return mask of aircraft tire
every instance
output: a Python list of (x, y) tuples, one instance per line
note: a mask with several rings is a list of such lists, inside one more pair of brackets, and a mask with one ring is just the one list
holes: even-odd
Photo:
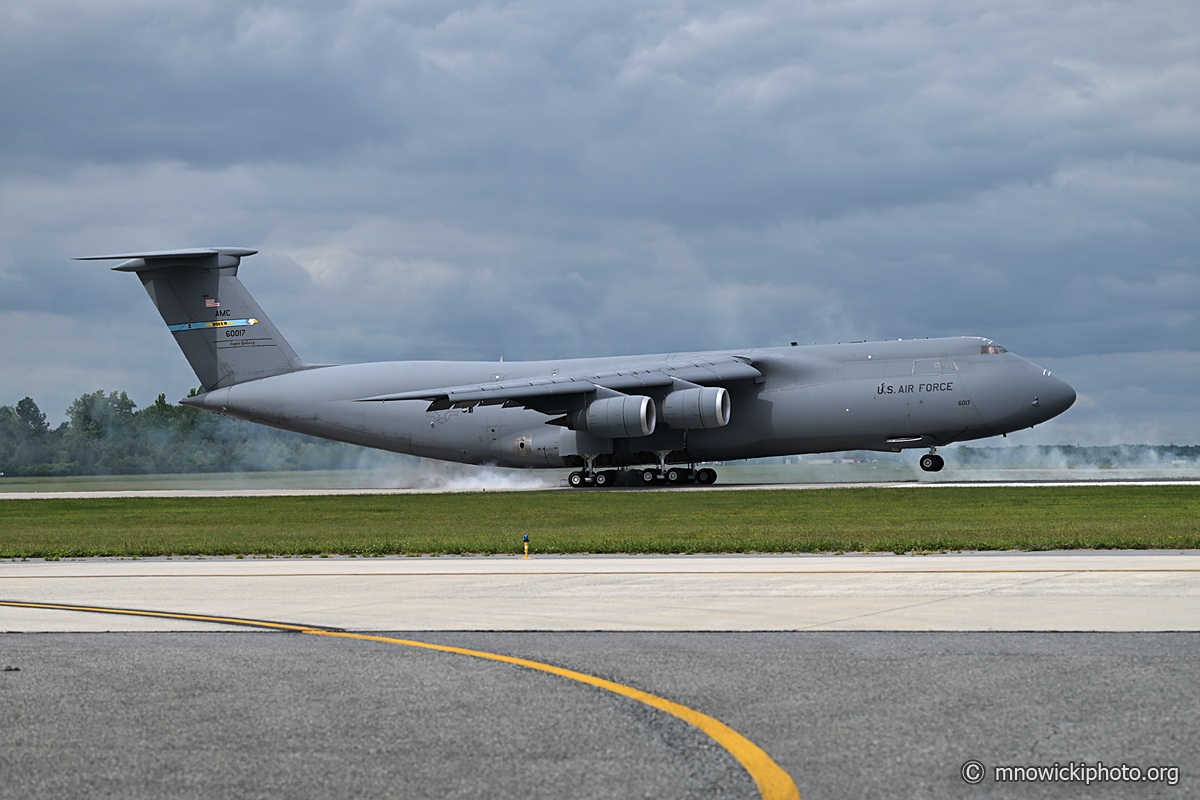
[(936, 455), (930, 454), (925, 454), (920, 459), (920, 466), (923, 471), (930, 472), (936, 472), (938, 469), (938, 461), (940, 460)]
[(710, 468), (701, 468), (696, 474), (696, 482), (702, 485), (713, 485), (716, 481), (717, 475), (716, 471)]
[(597, 472), (594, 476), (594, 485), (598, 488), (607, 488), (611, 486), (613, 482), (613, 475), (609, 472)]
[(934, 455), (935, 462), (933, 470), (935, 472), (940, 472), (944, 468), (945, 464), (944, 459), (940, 456)]
[(676, 468), (671, 468), (666, 471), (666, 479), (668, 484), (674, 485), (678, 485), (685, 482), (686, 478), (686, 475), (683, 470)]
[(584, 484), (584, 474), (578, 471), (574, 471), (568, 477), (568, 484), (573, 488), (581, 488)]
[(657, 479), (657, 473), (653, 470), (647, 469), (641, 471), (640, 482), (644, 485), (649, 486), (654, 484)]

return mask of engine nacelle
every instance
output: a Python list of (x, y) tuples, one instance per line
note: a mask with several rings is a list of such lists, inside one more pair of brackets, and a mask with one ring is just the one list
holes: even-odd
[(655, 404), (651, 398), (643, 396), (624, 396), (597, 400), (588, 405), (586, 409), (576, 413), (574, 421), (576, 430), (585, 430), (597, 436), (612, 438), (629, 438), (647, 436), (654, 432), (657, 418)]
[(664, 400), (662, 408), (663, 420), (669, 427), (679, 429), (713, 428), (726, 426), (730, 419), (730, 401), (727, 389), (720, 387), (703, 387), (676, 391), (668, 394)]

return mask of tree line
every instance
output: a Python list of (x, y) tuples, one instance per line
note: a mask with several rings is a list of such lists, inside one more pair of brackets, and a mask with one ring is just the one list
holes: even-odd
[(96, 392), (75, 399), (66, 411), (68, 420), (53, 429), (32, 397), (25, 397), (13, 406), (0, 406), (0, 472), (9, 477), (259, 471), (351, 468), (360, 465), (364, 452), (362, 448), (270, 428), (167, 402), (161, 393), (153, 404), (139, 410), (125, 392)]

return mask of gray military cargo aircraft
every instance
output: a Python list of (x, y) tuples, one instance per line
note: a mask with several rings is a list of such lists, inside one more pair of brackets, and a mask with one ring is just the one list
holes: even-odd
[[(125, 260), (113, 269), (137, 274), (206, 392), (179, 401), (186, 405), (278, 428), (379, 449), (454, 462), (530, 468), (572, 468), (569, 485), (606, 487), (622, 476), (646, 483), (714, 483), (716, 471), (697, 463), (844, 450), (897, 451), (925, 447), (921, 468), (935, 473), (945, 465), (937, 447), (1026, 429), (1063, 413), (1077, 396), (1065, 381), (985, 338), (967, 337), (871, 342), (527, 362), (390, 362), (317, 366), (301, 360), (236, 277), (241, 259), (258, 251), (217, 247), (88, 257), (80, 260)], [(612, 470), (643, 465), (645, 470)]]

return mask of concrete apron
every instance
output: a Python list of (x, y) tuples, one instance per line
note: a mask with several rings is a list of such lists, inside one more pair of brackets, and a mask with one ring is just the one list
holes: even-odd
[[(873, 555), (583, 556), (490, 557), (96, 559), (0, 563), (0, 600), (151, 610), (299, 623), (355, 630), (736, 631), (1153, 631), (1200, 630), (1200, 554), (1196, 551), (1072, 551), (1045, 553), (971, 553), (916, 556)], [(0, 632), (229, 630), (226, 626), (200, 622), (0, 606)]]

